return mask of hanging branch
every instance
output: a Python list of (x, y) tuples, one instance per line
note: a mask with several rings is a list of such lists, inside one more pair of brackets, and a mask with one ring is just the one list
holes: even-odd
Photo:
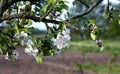
[(79, 2), (83, 4), (83, 6), (84, 4), (86, 8), (89, 8), (89, 5), (85, 2), (83, 0), (79, 0)]
[(108, 13), (110, 13), (110, 9), (109, 8), (110, 4), (109, 0), (107, 0), (107, 9)]
[[(47, 19), (44, 18), (49, 14), (51, 10), (48, 12), (47, 13), (41, 20), (41, 17), (34, 16), (27, 13), (28, 12), (16, 14), (12, 15), (0, 16), (0, 22), (4, 21), (5, 20), (9, 20), (19, 18), (23, 18), (30, 19), (36, 22), (44, 22), (58, 24), (62, 22), (64, 22), (62, 21)], [(87, 9), (87, 11), (79, 15), (74, 16), (69, 19), (65, 20), (64, 21), (68, 21), (67, 22), (71, 20), (72, 19), (76, 19), (82, 17), (83, 17), (92, 11), (95, 7), (99, 5), (103, 0), (99, 0), (96, 2), (91, 6)], [(1, 12), (0, 10), (0, 15), (4, 15), (1, 13), (5, 13), (3, 12), (14, 3), (18, 2), (19, 1), (30, 1), (31, 3), (31, 0), (13, 0), (15, 1), (11, 0), (9, 2), (1, 4), (0, 7)], [(1, 7), (5, 7), (4, 10), (1, 10), (2, 9), (4, 9)], [(6, 1), (7, 0), (5, 0), (5, 1)]]
[(53, 6), (51, 6), (49, 10), (43, 15), (44, 16), (39, 19), (42, 20), (52, 12), (53, 8)]
[(107, 6), (107, 11), (108, 19), (109, 21), (112, 17), (113, 18), (111, 10), (113, 9), (111, 8), (110, 10), (110, 1), (108, 0), (107, 3), (108, 1)]
[[(103, 0), (99, 0), (96, 2), (91, 6), (87, 9), (87, 11), (79, 15), (74, 16), (69, 19), (76, 19), (84, 16), (91, 12), (94, 8), (98, 6)], [(68, 21), (68, 20), (67, 19), (67, 21)]]
[(15, 3), (16, 3), (20, 1), (28, 1), (32, 3), (32, 4), (38, 0), (33, 0), (35, 1), (31, 0), (2, 0), (1, 4), (0, 5), (0, 17), (2, 17), (4, 12), (12, 5)]

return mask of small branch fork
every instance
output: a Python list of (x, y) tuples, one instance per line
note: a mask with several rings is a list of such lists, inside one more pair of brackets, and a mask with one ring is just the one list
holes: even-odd
[(82, 17), (83, 17), (88, 14), (96, 7), (104, 0), (99, 0), (96, 2), (85, 11), (87, 12), (82, 13), (82, 14), (71, 17), (71, 19), (76, 19)]
[[(104, 0), (99, 0), (94, 3), (93, 4), (92, 6), (88, 6), (86, 3), (81, 0), (78, 1), (80, 2), (86, 6), (88, 8), (84, 13), (77, 15), (65, 20), (61, 20), (57, 21), (59, 20), (48, 19), (44, 18), (51, 12), (52, 9), (50, 9), (50, 11), (46, 13), (46, 15), (42, 17), (39, 17), (31, 15), (27, 12), (16, 14), (11, 15), (7, 15), (3, 16), (3, 13), (12, 5), (17, 2), (22, 1), (28, 1), (32, 3), (33, 3), (33, 0), (3, 0), (4, 1), (0, 3), (0, 23), (6, 20), (8, 20), (20, 18), (24, 18), (32, 20), (36, 22), (40, 22), (51, 23), (58, 24), (62, 22), (68, 22), (69, 24), (69, 21), (73, 19), (77, 19), (83, 17), (88, 14), (96, 7)], [(37, 0), (34, 0), (35, 1)]]

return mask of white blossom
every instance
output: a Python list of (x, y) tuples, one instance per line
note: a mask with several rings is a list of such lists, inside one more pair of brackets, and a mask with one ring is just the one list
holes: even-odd
[(28, 36), (28, 34), (23, 31), (21, 31), (21, 36), (25, 38), (29, 37)]
[(62, 34), (65, 35), (70, 35), (70, 29), (64, 28), (66, 29), (62, 31)]
[(25, 48), (24, 52), (25, 50), (25, 53), (29, 54), (27, 55), (32, 55), (32, 53), (33, 49), (31, 45), (29, 45)]
[(71, 38), (69, 34), (70, 34), (70, 30), (69, 29), (65, 29), (64, 32), (63, 30), (61, 35), (60, 31), (57, 36), (57, 38), (54, 38), (54, 37), (50, 40), (52, 41), (54, 46), (57, 46), (58, 49), (62, 49), (62, 48), (66, 47)]
[(34, 48), (33, 55), (35, 58), (37, 54), (38, 53), (38, 49), (36, 48)]
[(101, 53), (104, 49), (104, 46), (103, 46), (101, 47), (100, 48)]
[(54, 39), (54, 36), (51, 40), (53, 43), (53, 45), (58, 45), (60, 41), (60, 38), (62, 38), (62, 36), (59, 32), (56, 39), (55, 37)]
[(21, 40), (21, 45), (24, 46), (26, 44), (24, 40)]
[(8, 51), (5, 56), (5, 59), (8, 60), (9, 60), (9, 58)]
[(18, 59), (19, 53), (19, 51), (18, 53), (15, 49), (12, 53), (13, 60), (14, 59)]
[(98, 44), (102, 43), (102, 40), (98, 39), (96, 39), (96, 44)]
[(56, 55), (60, 54), (61, 50), (62, 49), (58, 49), (56, 50), (55, 50), (54, 54)]
[(57, 39), (55, 43), (53, 44), (56, 44), (58, 49), (61, 49), (66, 46), (67, 42), (66, 38), (60, 34), (58, 34), (57, 37)]
[(64, 36), (69, 42), (71, 38), (70, 35), (70, 29), (64, 28), (66, 29), (62, 31), (63, 36)]
[(37, 48), (34, 48), (30, 45), (28, 45), (25, 49), (24, 51), (26, 51), (24, 52), (31, 56), (32, 54), (35, 58), (36, 54), (37, 56), (38, 50)]
[(14, 37), (18, 39), (20, 38), (20, 35), (14, 34)]
[(27, 45), (28, 46), (29, 45), (33, 45), (34, 44), (32, 40), (28, 39), (24, 40), (25, 39), (21, 40), (21, 44), (22, 46)]
[(56, 40), (53, 36), (51, 40), (53, 43), (53, 45), (57, 45), (55, 43), (57, 39)]
[(7, 54), (6, 52), (5, 59), (8, 60), (13, 60), (11, 61), (16, 60), (17, 60), (19, 55), (19, 54), (15, 49), (10, 56), (7, 51)]
[(33, 41), (29, 39), (28, 40), (26, 43), (26, 45), (33, 45)]
[(64, 38), (67, 39), (68, 43), (70, 41), (71, 37), (72, 36), (65, 34), (67, 35), (63, 35)]
[(18, 13), (21, 13), (21, 10), (25, 8), (25, 5), (22, 5), (18, 7)]
[(0, 47), (0, 53), (2, 53), (2, 49)]

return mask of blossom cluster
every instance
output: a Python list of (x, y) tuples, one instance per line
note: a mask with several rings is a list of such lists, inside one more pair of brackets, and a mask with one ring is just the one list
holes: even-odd
[[(35, 59), (38, 55), (42, 55), (42, 51), (43, 50), (44, 50), (44, 48), (39, 48), (43, 46), (38, 45), (40, 46), (36, 46), (29, 35), (29, 34), (24, 31), (22, 31), (18, 34), (15, 34), (15, 38), (19, 40), (20, 42), (19, 43), (20, 45), (25, 47), (24, 52), (31, 56), (35, 57)], [(51, 45), (53, 46), (51, 47), (55, 47), (55, 51), (53, 48), (50, 48), (50, 49), (54, 51), (54, 55), (58, 55), (61, 51), (61, 49), (66, 47), (68, 44), (71, 38), (70, 35), (70, 29), (65, 28), (61, 31), (56, 33), (58, 34), (56, 35), (58, 36), (49, 38), (51, 39), (50, 44)], [(19, 53), (18, 54), (17, 50), (13, 50), (12, 53), (13, 54), (9, 54), (7, 51), (5, 58), (5, 59), (10, 60), (12, 60), (10, 59), (14, 60), (18, 59)], [(42, 50), (41, 50), (39, 49), (43, 49)], [(49, 47), (48, 50), (49, 51)], [(52, 44), (51, 43), (52, 41)], [(40, 51), (40, 54), (39, 52)], [(43, 53), (44, 55), (44, 52)]]
[(70, 35), (70, 29), (65, 28), (63, 31), (58, 33), (56, 38), (54, 37), (50, 40), (53, 42), (53, 46), (56, 46), (57, 48), (57, 50), (55, 52), (56, 55), (60, 53), (61, 49), (67, 46), (71, 38)]
[[(35, 57), (37, 56), (38, 50), (34, 45), (33, 41), (30, 39), (29, 40), (29, 35), (23, 31), (21, 31), (20, 35), (16, 35), (15, 33), (15, 36), (16, 38), (21, 40), (20, 43), (22, 46), (26, 46), (26, 49), (25, 47), (24, 52), (31, 56), (31, 55)], [(14, 60), (18, 58), (19, 54), (15, 49), (12, 53), (12, 55), (9, 55), (7, 51), (5, 58), (5, 59), (10, 60)]]
[(25, 53), (26, 53), (31, 56), (31, 55), (35, 57), (36, 57), (36, 56), (38, 52), (38, 50), (36, 46), (35, 48), (33, 41), (30, 39), (29, 38), (28, 34), (23, 31), (22, 30), (21, 35), (23, 38), (22, 42), (21, 40), (21, 45), (26, 46), (25, 51), (24, 49)]
[(7, 60), (10, 60), (15, 61), (13, 60), (18, 59), (19, 54), (18, 51), (14, 50), (12, 53), (12, 55), (9, 55), (8, 51), (5, 56), (6, 61)]
[(104, 46), (102, 40), (100, 39), (96, 39), (96, 43), (100, 48), (101, 53), (104, 49)]

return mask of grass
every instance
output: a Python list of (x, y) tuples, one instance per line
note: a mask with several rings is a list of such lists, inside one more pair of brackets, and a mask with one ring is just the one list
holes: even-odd
[(102, 65), (94, 64), (81, 64), (83, 65), (79, 64), (76, 64), (75, 68), (78, 70), (82, 68), (82, 70), (88, 70), (94, 72), (96, 74), (120, 74), (119, 71), (120, 73), (120, 65), (118, 64), (113, 64), (111, 68), (111, 69), (107, 66), (109, 65), (100, 64)]
[(120, 55), (120, 40), (118, 40), (112, 39), (114, 40), (110, 39), (103, 39), (104, 45), (104, 50), (101, 52), (99, 47), (95, 44), (95, 41), (91, 40), (84, 40), (76, 39), (72, 39), (68, 48), (66, 48), (66, 50), (70, 50), (81, 51), (83, 53), (90, 52), (99, 53), (103, 53), (110, 54), (114, 57), (111, 58), (111, 62), (112, 62), (110, 65), (106, 64), (93, 64), (95, 63), (89, 64), (76, 64), (76, 68), (78, 69), (82, 68), (84, 70), (89, 70), (95, 72), (95, 74), (120, 74), (120, 64), (115, 64), (114, 61), (115, 57), (119, 55)]
[[(96, 45), (95, 41), (91, 40), (84, 40), (76, 39), (72, 39), (69, 45), (69, 47), (64, 50), (75, 50), (80, 51), (84, 53), (89, 52), (96, 52), (94, 53), (100, 52), (100, 48)], [(104, 51), (103, 49), (102, 53), (110, 53), (114, 55), (119, 55), (120, 51), (120, 40), (109, 40), (105, 39), (103, 40), (104, 46)]]

